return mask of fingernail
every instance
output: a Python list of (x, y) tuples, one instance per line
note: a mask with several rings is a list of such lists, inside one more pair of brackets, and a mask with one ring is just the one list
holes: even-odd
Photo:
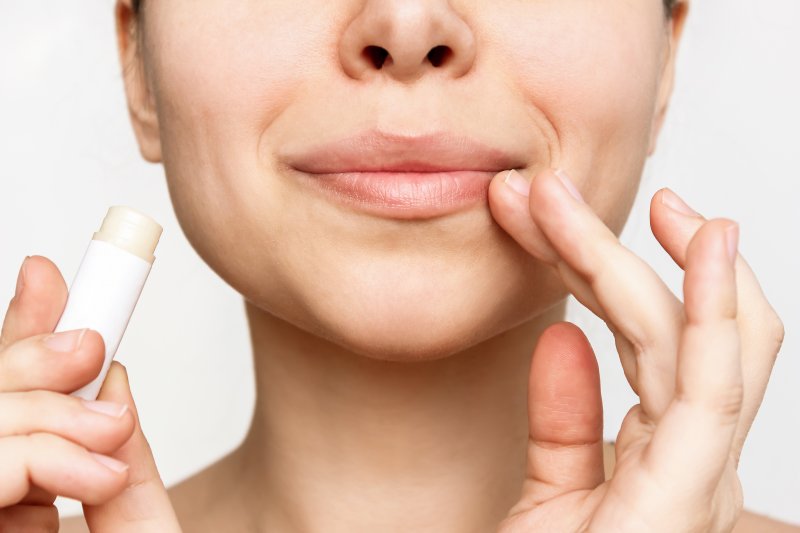
[(738, 252), (739, 230), (739, 226), (737, 222), (725, 229), (726, 240), (729, 257), (733, 265), (735, 265)]
[(110, 469), (118, 473), (123, 472), (129, 468), (129, 465), (125, 463), (105, 455), (89, 452), (96, 461)]
[(44, 343), (49, 349), (60, 352), (68, 352), (76, 350), (80, 345), (87, 330), (87, 328), (82, 329), (78, 329), (61, 332), (50, 335), (43, 339)]
[(568, 176), (564, 170), (560, 169), (556, 169), (554, 172), (555, 174), (561, 181), (570, 194), (577, 200), (580, 202), (585, 203), (585, 201), (577, 188)]
[(685, 215), (694, 216), (701, 216), (701, 215), (688, 206), (678, 195), (668, 188), (664, 188), (661, 197), (661, 202), (668, 207), (677, 212)]
[(517, 193), (525, 197), (528, 197), (530, 193), (530, 188), (531, 184), (519, 173), (516, 170), (512, 169), (507, 174), (504, 180), (504, 183)]
[(18, 297), (21, 293), (25, 285), (26, 268), (26, 264), (30, 256), (26, 256), (20, 268), (16, 285), (15, 292), (15, 297)]
[(95, 412), (114, 417), (119, 418), (127, 411), (128, 407), (127, 405), (113, 402), (101, 401), (97, 400), (93, 401), (89, 400), (81, 400), (86, 408)]

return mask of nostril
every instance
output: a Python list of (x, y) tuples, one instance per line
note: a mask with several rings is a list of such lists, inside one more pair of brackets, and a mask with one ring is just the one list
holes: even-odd
[(377, 69), (381, 69), (388, 55), (388, 51), (378, 46), (371, 46), (367, 46), (362, 53)]
[(443, 45), (439, 45), (431, 49), (428, 54), (428, 58), (433, 66), (437, 67), (441, 65), (445, 60), (452, 52), (449, 47)]

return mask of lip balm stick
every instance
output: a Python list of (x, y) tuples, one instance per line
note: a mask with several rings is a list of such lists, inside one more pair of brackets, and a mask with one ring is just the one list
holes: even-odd
[(95, 232), (82, 260), (70, 289), (65, 308), (54, 332), (76, 329), (89, 328), (100, 332), (105, 344), (105, 359), (99, 375), (90, 383), (71, 394), (90, 401), (96, 399), (155, 259), (153, 255), (163, 228), (151, 218), (129, 207), (123, 206), (111, 206), (99, 230)]

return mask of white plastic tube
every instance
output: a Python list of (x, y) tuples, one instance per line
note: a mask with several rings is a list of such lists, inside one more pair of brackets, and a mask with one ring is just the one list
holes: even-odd
[(163, 228), (151, 218), (131, 208), (123, 206), (113, 206), (108, 211), (99, 231), (94, 234), (82, 260), (70, 289), (65, 308), (54, 332), (76, 329), (89, 328), (100, 332), (105, 344), (105, 359), (99, 375), (90, 383), (71, 394), (89, 400), (96, 399), (140, 295), (155, 258), (153, 254)]

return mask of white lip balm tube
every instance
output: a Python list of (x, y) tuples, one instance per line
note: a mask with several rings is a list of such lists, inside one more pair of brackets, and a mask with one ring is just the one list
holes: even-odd
[(89, 328), (100, 332), (105, 344), (105, 359), (99, 375), (90, 383), (71, 394), (90, 401), (96, 399), (140, 295), (155, 258), (153, 254), (162, 232), (162, 227), (151, 218), (129, 207), (123, 206), (112, 206), (108, 211), (99, 231), (94, 234), (80, 264), (78, 271), (70, 288), (65, 308), (54, 332), (76, 329)]

